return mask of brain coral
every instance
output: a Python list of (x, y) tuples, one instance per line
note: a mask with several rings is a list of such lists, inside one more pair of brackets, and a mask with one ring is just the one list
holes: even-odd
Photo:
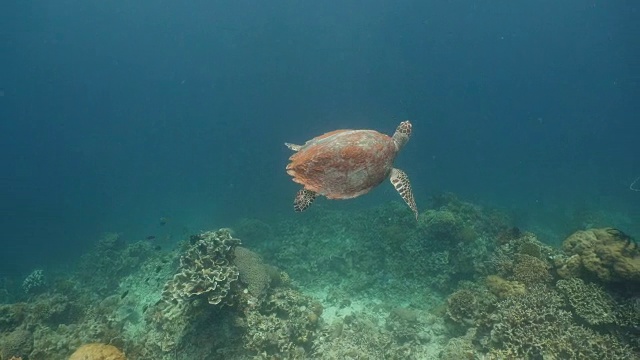
[[(563, 244), (563, 249), (568, 256), (579, 255), (579, 268), (605, 282), (626, 281), (640, 282), (640, 252), (636, 243), (627, 235), (616, 229), (607, 228), (578, 231), (568, 237)], [(562, 270), (563, 264), (559, 269)]]
[(79, 348), (70, 356), (69, 360), (126, 360), (124, 353), (114, 346), (110, 345), (95, 343), (83, 345)]
[(248, 286), (248, 290), (250, 294), (258, 298), (260, 298), (264, 294), (270, 283), (273, 275), (277, 275), (277, 270), (263, 263), (261, 257), (256, 253), (243, 247), (235, 247), (235, 256), (232, 263), (237, 266), (239, 272), (240, 280)]
[(540, 283), (548, 283), (552, 278), (549, 272), (550, 265), (543, 260), (526, 254), (517, 254), (513, 270), (513, 279), (529, 286)]
[(192, 244), (181, 257), (178, 271), (174, 276), (165, 286), (163, 293), (164, 298), (171, 302), (176, 302), (192, 299), (200, 295), (205, 296), (210, 304), (230, 303), (229, 294), (233, 282), (237, 281), (239, 274), (237, 267), (232, 264), (234, 249), (241, 241), (232, 237), (229, 229), (222, 229), (214, 232), (208, 231), (192, 238)]
[(455, 322), (466, 324), (473, 324), (473, 321), (480, 307), (477, 293), (471, 290), (465, 289), (461, 289), (450, 295), (447, 300), (447, 315)]

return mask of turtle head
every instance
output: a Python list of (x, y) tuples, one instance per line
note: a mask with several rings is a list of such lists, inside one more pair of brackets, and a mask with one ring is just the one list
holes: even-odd
[(392, 137), (397, 149), (400, 150), (408, 141), (410, 137), (412, 131), (412, 127), (411, 123), (407, 120), (400, 123)]

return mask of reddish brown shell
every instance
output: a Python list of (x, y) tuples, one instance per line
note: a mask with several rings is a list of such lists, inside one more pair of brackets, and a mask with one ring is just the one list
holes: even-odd
[(294, 181), (303, 185), (305, 189), (312, 191), (331, 199), (344, 199), (356, 197), (366, 193), (386, 179), (391, 171), (393, 162), (397, 153), (397, 148), (390, 136), (371, 130), (337, 130), (322, 135), (306, 142), (301, 149), (290, 157), (290, 162), (286, 168), (288, 174), (292, 176)]

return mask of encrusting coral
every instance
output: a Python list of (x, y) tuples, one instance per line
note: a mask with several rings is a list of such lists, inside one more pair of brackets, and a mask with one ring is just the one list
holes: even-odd
[(578, 231), (569, 236), (563, 243), (563, 250), (569, 257), (567, 261), (559, 264), (559, 274), (567, 275), (578, 274), (582, 271), (595, 277), (604, 282), (614, 282), (627, 281), (640, 282), (640, 252), (637, 245), (631, 237), (614, 228), (602, 228)]

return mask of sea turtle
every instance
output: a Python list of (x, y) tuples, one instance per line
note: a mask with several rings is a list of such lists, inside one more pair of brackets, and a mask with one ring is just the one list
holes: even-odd
[(417, 219), (418, 211), (407, 175), (403, 171), (393, 167), (393, 163), (399, 151), (408, 141), (413, 127), (409, 121), (402, 121), (392, 137), (373, 130), (335, 130), (314, 138), (301, 145), (285, 143), (287, 147), (296, 152), (289, 158), (290, 162), (286, 167), (287, 173), (293, 177), (293, 181), (302, 185), (294, 200), (294, 210), (298, 212), (305, 211), (319, 194), (331, 199), (343, 199), (354, 198), (368, 192), (389, 177), (392, 184), (413, 212)]

